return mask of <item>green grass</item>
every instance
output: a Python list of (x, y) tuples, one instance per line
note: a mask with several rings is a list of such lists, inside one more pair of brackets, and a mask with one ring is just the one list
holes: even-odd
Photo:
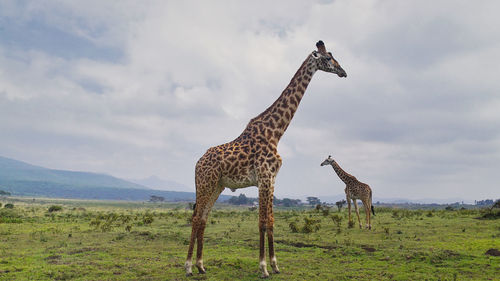
[[(0, 280), (258, 280), (258, 244), (257, 211), (220, 205), (210, 214), (205, 233), (204, 261), (208, 274), (200, 276), (193, 267), (194, 276), (186, 279), (183, 266), (185, 260), (191, 228), (188, 222), (192, 211), (186, 209), (187, 204), (155, 204), (44, 199), (36, 201), (20, 199), (13, 201), (14, 209), (0, 209)], [(500, 219), (476, 219), (484, 214), (484, 210), (410, 210), (387, 208), (379, 208), (373, 220), (373, 230), (347, 228), (347, 213), (331, 210), (329, 214), (311, 209), (301, 210), (278, 209), (275, 213), (275, 244), (281, 275), (271, 275), (271, 280), (496, 280), (500, 271), (500, 257), (484, 255), (489, 248), (500, 249)], [(62, 210), (48, 211), (52, 205), (62, 206)], [(291, 232), (290, 223), (297, 225), (297, 232)], [(303, 231), (307, 220), (313, 227)]]

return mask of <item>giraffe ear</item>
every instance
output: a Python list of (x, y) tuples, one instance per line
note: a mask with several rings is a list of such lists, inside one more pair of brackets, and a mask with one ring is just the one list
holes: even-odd
[(320, 58), (320, 54), (316, 51), (313, 51), (312, 54), (313, 58), (318, 59)]

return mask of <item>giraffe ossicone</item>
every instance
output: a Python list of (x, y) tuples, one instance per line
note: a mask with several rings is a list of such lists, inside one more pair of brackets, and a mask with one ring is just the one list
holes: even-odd
[(336, 74), (340, 77), (346, 77), (346, 73), (331, 54), (327, 52), (323, 41), (318, 41), (316, 50), (309, 54), (277, 100), (263, 112), (250, 121), (240, 136), (228, 143), (209, 148), (206, 152), (198, 161), (195, 168), (196, 202), (192, 219), (192, 229), (187, 258), (185, 265), (186, 275), (192, 275), (192, 257), (195, 243), (197, 243), (197, 260), (195, 264), (200, 273), (205, 273), (202, 258), (204, 232), (209, 212), (222, 191), (226, 188), (233, 190), (253, 186), (258, 186), (259, 195), (260, 271), (263, 278), (269, 277), (265, 255), (265, 237), (267, 232), (269, 256), (273, 273), (279, 273), (276, 257), (274, 251), (274, 240), (273, 229), (274, 225), (273, 204), (274, 182), (281, 166), (282, 160), (277, 151), (277, 145), (290, 123), (296, 111), (308, 85), (315, 72), (319, 70)]

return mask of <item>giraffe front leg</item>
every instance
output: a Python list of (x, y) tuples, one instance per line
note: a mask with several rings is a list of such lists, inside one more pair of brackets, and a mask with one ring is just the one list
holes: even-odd
[(261, 278), (268, 278), (269, 274), (267, 270), (267, 265), (265, 257), (265, 235), (266, 229), (265, 224), (262, 224), (262, 222), (259, 222), (260, 242), (259, 249), (260, 247), (259, 258), (259, 269), (261, 273)]
[(277, 259), (275, 255), (274, 248), (274, 241), (273, 230), (273, 226), (268, 226), (267, 229), (268, 234), (269, 252), (270, 261), (273, 273), (278, 274), (280, 273), (280, 271), (277, 265)]
[(273, 195), (272, 184), (272, 178), (262, 177), (259, 183), (259, 217), (260, 239), (260, 259), (259, 268), (261, 272), (261, 278), (268, 278), (269, 274), (267, 270), (267, 265), (265, 257), (265, 232), (267, 231), (269, 249), (269, 253), (271, 265), (274, 273), (280, 272), (277, 266), (277, 262), (274, 251), (274, 245), (273, 230), (274, 220), (272, 206)]
[(277, 259), (275, 255), (274, 248), (274, 222), (273, 205), (272, 201), (274, 196), (270, 195), (271, 201), (268, 208), (267, 225), (266, 232), (267, 230), (268, 238), (269, 256), (272, 269), (273, 273), (277, 274), (280, 273), (279, 269), (277, 265)]
[(261, 194), (259, 194), (259, 232), (260, 236), (259, 253), (259, 269), (261, 273), (261, 278), (268, 278), (269, 274), (267, 270), (267, 265), (265, 257), (265, 243), (266, 221), (266, 212), (267, 214), (266, 206), (263, 199)]

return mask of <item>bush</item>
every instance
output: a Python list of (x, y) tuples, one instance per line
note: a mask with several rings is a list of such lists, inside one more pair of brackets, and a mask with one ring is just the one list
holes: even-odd
[(350, 220), (348, 223), (348, 228), (353, 228), (354, 226), (354, 221)]
[(299, 232), (298, 226), (297, 226), (296, 222), (291, 222), (289, 225), (290, 228), (292, 233), (295, 233)]
[(322, 221), (320, 220), (304, 218), (304, 222), (305, 222), (303, 229), (302, 227), (302, 232), (305, 233), (311, 233), (319, 230), (321, 226), (320, 222)]
[(337, 229), (337, 232), (338, 234), (341, 233), (341, 225), (342, 217), (337, 214), (335, 214), (330, 217), (335, 225), (336, 225)]
[(11, 209), (12, 209), (14, 208), (14, 204), (10, 203), (6, 203), (8, 204), (5, 204), (4, 208)]
[(0, 224), (3, 223), (22, 223), (22, 216), (16, 212), (16, 211), (11, 208), (6, 208), (8, 209), (3, 208), (5, 209), (0, 210)]
[(151, 213), (147, 212), (143, 215), (143, 221), (142, 219), (143, 224), (147, 225), (151, 224), (154, 220), (153, 215)]
[(330, 207), (326, 206), (323, 206), (322, 212), (323, 216), (328, 216), (330, 211)]
[(62, 210), (62, 206), (54, 205), (53, 205), (49, 207), (48, 212), (53, 212), (60, 211)]

